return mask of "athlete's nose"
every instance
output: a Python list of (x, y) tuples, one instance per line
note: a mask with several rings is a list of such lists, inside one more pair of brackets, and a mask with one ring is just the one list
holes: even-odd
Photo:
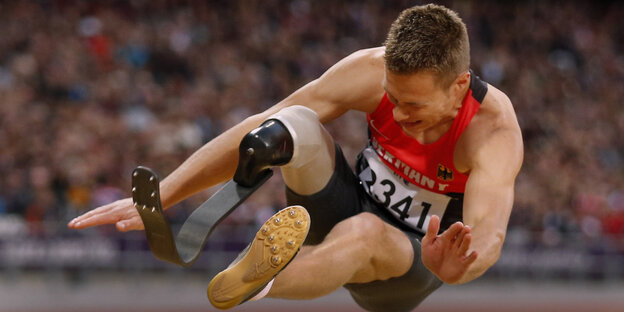
[(409, 118), (409, 114), (408, 114), (402, 109), (397, 105), (395, 105), (395, 107), (393, 109), (393, 116), (395, 120), (395, 121), (400, 122), (407, 120)]

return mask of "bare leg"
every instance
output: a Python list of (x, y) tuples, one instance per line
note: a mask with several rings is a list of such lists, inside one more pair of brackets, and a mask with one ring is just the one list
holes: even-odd
[(399, 230), (385, 223), (376, 216), (369, 213), (363, 213), (338, 223), (320, 245), (304, 247), (289, 265), (277, 276), (268, 296), (293, 299), (307, 299), (319, 297), (330, 293), (347, 283), (362, 283), (400, 276), (407, 272), (412, 265), (414, 254), (409, 238)]

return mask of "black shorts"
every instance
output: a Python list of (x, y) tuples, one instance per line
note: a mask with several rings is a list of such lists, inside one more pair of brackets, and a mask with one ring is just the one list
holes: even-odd
[(312, 221), (306, 244), (313, 245), (319, 244), (334, 226), (341, 221), (363, 212), (369, 212), (376, 215), (385, 222), (401, 230), (410, 238), (414, 251), (414, 261), (409, 271), (402, 276), (382, 281), (358, 284), (348, 284), (344, 286), (349, 291), (356, 302), (363, 308), (370, 311), (411, 311), (430, 294), (444, 284), (421, 263), (421, 243), (422, 235), (411, 230), (402, 224), (393, 220), (389, 212), (374, 201), (366, 194), (360, 182), (348, 164), (339, 146), (336, 144), (336, 166), (334, 173), (326, 187), (318, 193), (306, 196), (300, 195), (287, 188), (286, 193), (287, 200), (289, 205), (301, 205), (308, 210)]

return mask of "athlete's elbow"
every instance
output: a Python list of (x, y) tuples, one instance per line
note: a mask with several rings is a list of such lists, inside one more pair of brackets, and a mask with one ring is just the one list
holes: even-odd
[(501, 255), (505, 236), (505, 232), (495, 232), (493, 235), (487, 248), (480, 251), (477, 259), (463, 277), (449, 284), (463, 284), (475, 280), (483, 275), (497, 262)]
[(486, 266), (488, 269), (496, 263), (500, 257), (502, 252), (502, 248), (504, 243), (505, 237), (505, 232), (501, 231), (497, 231), (492, 237), (491, 244), (487, 254)]

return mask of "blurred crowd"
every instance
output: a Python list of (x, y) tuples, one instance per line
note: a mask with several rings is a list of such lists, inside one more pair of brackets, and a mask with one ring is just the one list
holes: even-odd
[[(171, 0), (93, 1), (0, 1), (0, 219), (11, 220), (0, 225), (0, 236), (16, 222), (22, 222), (29, 236), (58, 235), (70, 219), (95, 207), (129, 196), (131, 171), (138, 165), (150, 166), (164, 177), (203, 144), (249, 115), (262, 111), (318, 76), (340, 59), (359, 49), (383, 44), (387, 30), (400, 11), (414, 4), (409, 1), (282, 1), (270, 0), (230, 1), (175, 1)], [(570, 237), (581, 238), (624, 253), (624, 139), (624, 106), (620, 104), (624, 94), (624, 30), (619, 24), (624, 16), (624, 5), (617, 2), (543, 1), (511, 2), (444, 1), (445, 5), (457, 10), (468, 26), (471, 42), (473, 70), (485, 80), (507, 93), (514, 105), (524, 134), (525, 162), (517, 181), (515, 207), (510, 222), (513, 243), (558, 247)], [(286, 205), (279, 174), (242, 206), (228, 222), (244, 224), (261, 223), (275, 210)], [(363, 114), (348, 114), (328, 127), (352, 161), (365, 142), (366, 132)], [(168, 210), (171, 220), (181, 221), (214, 191), (208, 190)]]

